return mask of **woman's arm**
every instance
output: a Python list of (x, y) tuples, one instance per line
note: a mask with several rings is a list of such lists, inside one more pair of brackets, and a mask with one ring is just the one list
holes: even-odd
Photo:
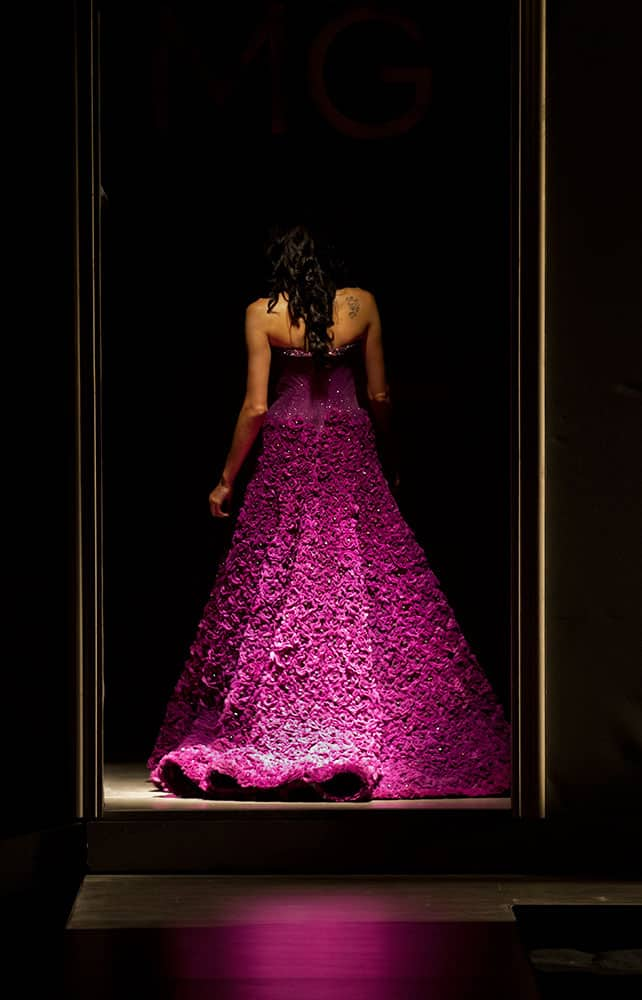
[(391, 485), (396, 489), (400, 484), (398, 454), (398, 445), (393, 420), (389, 388), (386, 375), (380, 315), (375, 298), (370, 293), (368, 304), (368, 324), (364, 342), (364, 359), (367, 383), (367, 391), (369, 408), (378, 441), (385, 473)]
[(231, 444), (219, 482), (209, 496), (210, 509), (213, 516), (229, 517), (229, 510), (222, 510), (223, 503), (229, 508), (235, 479), (261, 428), (268, 408), (267, 403), (271, 350), (265, 326), (265, 311), (260, 302), (254, 302), (246, 309), (245, 332), (247, 355), (247, 377), (245, 397), (238, 416)]

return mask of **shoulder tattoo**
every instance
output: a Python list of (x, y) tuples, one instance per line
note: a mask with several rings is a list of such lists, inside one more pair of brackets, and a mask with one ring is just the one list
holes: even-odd
[(348, 305), (349, 311), (349, 317), (352, 319), (356, 317), (359, 311), (360, 306), (359, 299), (353, 295), (349, 295), (346, 299)]

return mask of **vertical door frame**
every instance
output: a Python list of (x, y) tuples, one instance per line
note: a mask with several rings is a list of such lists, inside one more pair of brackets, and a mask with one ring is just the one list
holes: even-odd
[(101, 204), (102, 200), (100, 142), (100, 16), (96, 0), (74, 0), (74, 218), (75, 371), (75, 509), (74, 564), (76, 719), (76, 813), (85, 820), (103, 815), (103, 664), (102, 478)]
[(513, 742), (513, 816), (539, 819), (547, 815), (546, 786), (546, 736), (545, 551), (546, 531), (545, 338), (546, 230), (545, 226), (546, 150), (546, 0), (515, 0), (513, 7), (511, 115), (511, 249), (510, 256), (511, 352), (511, 439), (509, 460), (511, 468), (511, 666)]

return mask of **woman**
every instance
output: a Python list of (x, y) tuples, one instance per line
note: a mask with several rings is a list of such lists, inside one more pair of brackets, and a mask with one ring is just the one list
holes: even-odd
[[(261, 449), (187, 661), (173, 693), (148, 765), (152, 783), (173, 794), (216, 798), (357, 800), (506, 794), (510, 787), (510, 726), (393, 494), (399, 482), (392, 437), (381, 324), (374, 295), (360, 287), (342, 287), (332, 255), (301, 225), (276, 234), (269, 247), (270, 294), (252, 303), (246, 312), (247, 387), (221, 477), (208, 499), (214, 517), (230, 517), (235, 479), (260, 432)], [(274, 400), (269, 400), (270, 375), (276, 373)]]

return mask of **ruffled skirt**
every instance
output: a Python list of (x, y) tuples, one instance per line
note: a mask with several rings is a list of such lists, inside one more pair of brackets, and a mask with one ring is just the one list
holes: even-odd
[(368, 412), (329, 413), (321, 423), (265, 421), (260, 452), (187, 660), (170, 699), (156, 743), (147, 763), (152, 783), (176, 795), (214, 798), (359, 800), (508, 794), (511, 770), (510, 727), (502, 707), (461, 630), (421, 547), (403, 518), (383, 473)]

